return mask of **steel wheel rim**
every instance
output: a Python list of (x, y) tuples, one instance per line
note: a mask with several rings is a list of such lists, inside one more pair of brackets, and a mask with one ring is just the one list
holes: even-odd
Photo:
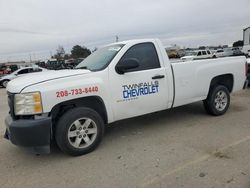
[(214, 103), (215, 107), (218, 111), (222, 111), (225, 110), (226, 107), (228, 103), (228, 98), (226, 92), (225, 92), (221, 90), (222, 91), (217, 92), (216, 96), (215, 97)]
[(8, 83), (8, 81), (4, 81), (2, 85), (4, 85), (2, 86), (6, 88)]
[(85, 148), (91, 145), (95, 140), (97, 136), (97, 126), (95, 122), (92, 119), (88, 118), (81, 118), (79, 119), (78, 119), (71, 124), (68, 130), (67, 136), (68, 138), (69, 143), (75, 148), (80, 149)]

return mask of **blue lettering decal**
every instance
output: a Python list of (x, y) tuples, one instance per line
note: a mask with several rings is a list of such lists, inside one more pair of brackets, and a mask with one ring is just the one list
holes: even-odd
[(136, 84), (127, 85), (123, 85), (123, 98), (128, 100), (125, 101), (127, 101), (132, 100), (139, 96), (149, 95), (150, 94), (154, 94), (159, 92), (159, 82), (157, 81), (155, 82), (148, 82)]

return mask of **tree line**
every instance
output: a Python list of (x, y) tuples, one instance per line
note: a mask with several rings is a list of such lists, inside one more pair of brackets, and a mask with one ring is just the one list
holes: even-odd
[(66, 60), (72, 58), (76, 59), (81, 58), (85, 58), (91, 54), (91, 50), (84, 46), (76, 45), (72, 47), (70, 55), (69, 53), (68, 55), (65, 51), (63, 46), (59, 45), (56, 51), (56, 53), (50, 58), (54, 58), (58, 60)]

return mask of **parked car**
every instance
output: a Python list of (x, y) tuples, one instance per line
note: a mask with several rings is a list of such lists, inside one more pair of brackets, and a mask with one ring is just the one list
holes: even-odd
[(36, 65), (42, 68), (46, 68), (46, 62), (44, 61), (40, 61), (34, 64), (36, 64)]
[(219, 49), (215, 52), (213, 54), (213, 58), (222, 57), (226, 57), (239, 55), (243, 55), (240, 51), (240, 54), (238, 50), (240, 49), (234, 48), (225, 48), (223, 49)]
[(64, 60), (49, 59), (51, 60), (47, 60), (45, 63), (45, 68), (51, 70), (58, 70), (67, 69), (67, 65), (66, 67)]
[(193, 51), (189, 52), (183, 57), (181, 57), (181, 60), (186, 61), (190, 61), (194, 60), (205, 59), (212, 58), (213, 56), (213, 55), (210, 50), (200, 50), (196, 51)]
[(230, 106), (230, 94), (246, 87), (246, 57), (240, 57), (200, 60), (188, 62), (180, 62), (171, 64), (162, 44), (158, 39), (143, 39), (126, 41), (108, 45), (96, 51), (89, 56), (73, 70), (62, 70), (21, 77), (10, 82), (7, 88), (10, 112), (5, 120), (6, 128), (5, 138), (9, 139), (14, 144), (32, 149), (37, 153), (49, 152), (52, 139), (56, 140), (57, 144), (62, 151), (71, 155), (82, 155), (93, 151), (100, 143), (104, 134), (105, 126), (110, 123), (121, 120), (176, 107), (203, 100), (205, 109), (210, 114), (216, 116), (224, 115)]
[(0, 76), (2, 76), (6, 74), (10, 74), (11, 72), (11, 68), (8, 66), (4, 64), (0, 65)]
[(213, 58), (224, 57), (228, 56), (227, 55), (224, 49), (218, 49), (220, 50), (216, 50), (214, 54), (213, 52)]
[(232, 48), (233, 54), (233, 56), (240, 56), (245, 54), (237, 47), (234, 47)]
[(10, 70), (5, 69), (1, 69), (3, 70), (0, 70), (0, 76), (7, 75), (5, 74), (10, 74)]
[(8, 82), (20, 76), (22, 76), (26, 74), (31, 73), (46, 71), (47, 69), (42, 68), (38, 67), (24, 67), (26, 68), (21, 68), (17, 70), (10, 74), (4, 76), (0, 78), (0, 86), (4, 87), (5, 89), (7, 86)]
[(75, 59), (71, 58), (72, 59), (65, 60), (65, 64), (67, 69), (72, 69), (78, 65), (78, 64), (84, 60), (84, 58)]

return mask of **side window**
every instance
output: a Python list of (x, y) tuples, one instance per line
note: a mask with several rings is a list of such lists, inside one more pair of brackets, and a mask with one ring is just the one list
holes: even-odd
[(29, 72), (28, 69), (24, 69), (22, 70), (21, 70), (17, 73), (20, 74), (27, 74)]
[(207, 55), (206, 51), (202, 51), (202, 55)]
[(133, 58), (137, 59), (139, 62), (139, 67), (134, 69), (129, 70), (128, 72), (138, 71), (151, 69), (160, 68), (160, 64), (159, 60), (158, 55), (155, 48), (153, 43), (142, 43), (133, 46), (129, 49), (127, 51), (120, 60), (119, 63), (126, 59)]
[(210, 51), (206, 51), (208, 52), (206, 53), (210, 55), (212, 53)]
[(202, 55), (200, 50), (197, 55), (197, 56), (201, 56)]
[(35, 68), (30, 71), (31, 72), (41, 72), (42, 70), (43, 69)]

